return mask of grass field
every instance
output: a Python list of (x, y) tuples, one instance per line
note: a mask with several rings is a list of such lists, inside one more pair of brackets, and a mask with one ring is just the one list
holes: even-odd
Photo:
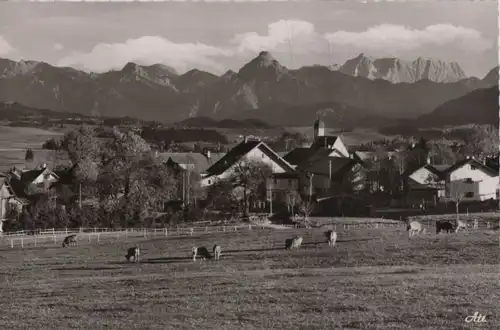
[[(37, 128), (0, 126), (0, 171), (5, 171), (14, 166), (21, 168), (24, 168), (25, 164), (25, 154), (27, 149), (30, 148), (35, 152), (35, 163), (46, 163), (53, 167), (53, 165), (65, 161), (62, 159), (56, 159), (54, 152), (41, 149), (44, 142), (50, 138), (56, 138), (61, 137), (62, 133), (53, 132)], [(57, 158), (61, 158), (59, 154)]]
[[(0, 328), (5, 329), (401, 329), (499, 329), (498, 296), (499, 289), (498, 232), (478, 231), (436, 236), (431, 234), (409, 239), (404, 229), (369, 229), (341, 232), (336, 247), (329, 250), (321, 231), (308, 229), (257, 230), (242, 232), (208, 234), (197, 237), (162, 238), (124, 242), (105, 241), (89, 244), (83, 239), (80, 246), (63, 249), (55, 245), (20, 249), (3, 246), (0, 257), (1, 309)], [(219, 262), (213, 260), (190, 262), (189, 253), (193, 244), (210, 247), (216, 242), (223, 247), (223, 254)], [(140, 264), (125, 264), (125, 249), (136, 244), (142, 248), (142, 259)], [(301, 250), (283, 251), (284, 240), (296, 234), (304, 235), (304, 244)], [(465, 317), (476, 312), (487, 315), (487, 323), (477, 324), (463, 322)]]

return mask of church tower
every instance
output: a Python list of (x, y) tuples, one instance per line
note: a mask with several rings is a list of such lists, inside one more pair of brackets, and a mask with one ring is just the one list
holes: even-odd
[(325, 135), (325, 125), (323, 121), (321, 121), (319, 117), (318, 117), (314, 123), (314, 141), (315, 141), (320, 137)]

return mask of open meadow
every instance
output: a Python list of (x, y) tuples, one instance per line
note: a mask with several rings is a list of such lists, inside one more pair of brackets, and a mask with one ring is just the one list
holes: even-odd
[[(331, 329), (499, 329), (498, 294), (500, 288), (498, 259), (499, 243), (498, 231), (480, 230), (438, 235), (431, 233), (409, 239), (404, 227), (397, 228), (340, 230), (337, 246), (328, 248), (321, 229), (260, 229), (177, 237), (160, 237), (117, 239), (112, 237), (90, 242), (81, 236), (78, 247), (61, 248), (60, 243), (26, 247), (1, 245), (0, 266), (1, 309), (0, 328), (5, 329)], [(209, 260), (192, 262), (190, 252), (192, 246), (205, 246), (210, 249), (215, 242), (223, 248), (220, 261)], [(297, 234), (305, 237), (301, 250), (284, 251), (284, 240)], [(125, 263), (126, 248), (136, 245), (141, 248), (141, 263)], [(477, 312), (488, 315), (485, 323), (466, 323), (464, 318)]]
[(29, 148), (33, 150), (35, 155), (35, 161), (38, 163), (47, 163), (52, 167), (64, 161), (59, 153), (56, 155), (54, 151), (44, 150), (42, 148), (43, 143), (50, 138), (60, 138), (64, 134), (36, 128), (26, 127), (18, 127), (0, 126), (0, 171), (5, 171), (14, 166), (22, 168), (25, 166), (25, 160), (26, 150)]

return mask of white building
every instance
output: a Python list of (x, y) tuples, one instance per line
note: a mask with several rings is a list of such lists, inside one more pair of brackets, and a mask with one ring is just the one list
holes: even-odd
[(483, 201), (497, 198), (497, 194), (499, 182), (499, 172), (473, 159), (466, 159), (458, 162), (446, 170), (445, 182), (446, 186), (443, 201), (455, 201), (457, 198), (464, 202), (479, 201)]
[[(238, 164), (247, 160), (256, 161), (260, 161), (270, 166), (273, 174), (295, 173), (293, 167), (262, 141), (250, 140), (246, 139), (236, 146), (215, 163), (206, 170), (201, 180), (201, 187), (207, 187), (212, 185), (218, 180), (222, 180), (227, 178), (231, 175)], [(276, 180), (281, 181), (276, 183), (281, 187), (286, 186), (289, 181), (290, 177), (282, 178), (276, 175)], [(296, 185), (293, 181), (290, 186), (294, 186)]]

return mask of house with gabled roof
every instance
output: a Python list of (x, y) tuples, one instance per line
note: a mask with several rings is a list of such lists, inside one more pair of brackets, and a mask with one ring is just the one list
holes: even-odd
[(207, 150), (201, 153), (199, 152), (187, 152), (189, 153), (181, 152), (172, 152), (158, 153), (157, 156), (165, 163), (170, 166), (178, 167), (178, 169), (187, 170), (193, 171), (201, 175), (210, 167), (214, 164), (226, 154), (224, 153), (214, 153)]
[(457, 198), (464, 202), (483, 201), (498, 198), (499, 178), (497, 170), (470, 157), (459, 161), (452, 165), (436, 165), (428, 163), (416, 169), (408, 171), (404, 174), (406, 191), (407, 191), (407, 200), (417, 203), (424, 203), (454, 202)]
[(25, 198), (17, 196), (14, 191), (10, 183), (10, 177), (6, 174), (1, 173), (0, 176), (0, 233), (4, 232), (3, 231), (3, 224), (8, 218), (11, 210), (15, 209), (19, 214), (23, 207), (29, 205), (29, 201)]
[(245, 158), (251, 160), (257, 160), (269, 165), (276, 180), (280, 180), (280, 187), (283, 179), (282, 176), (286, 173), (289, 175), (294, 176), (295, 171), (291, 164), (290, 164), (281, 157), (264, 142), (257, 140), (252, 140), (246, 139), (232, 149), (206, 170), (202, 177), (201, 184), (204, 188), (213, 185), (218, 180), (228, 178), (231, 174), (237, 162)]

